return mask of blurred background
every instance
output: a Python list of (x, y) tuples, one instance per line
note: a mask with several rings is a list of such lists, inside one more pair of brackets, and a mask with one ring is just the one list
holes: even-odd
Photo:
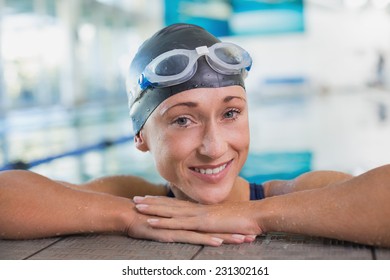
[(241, 174), (250, 180), (261, 181), (276, 178), (290, 178), (309, 170), (332, 169), (358, 174), (374, 167), (390, 162), (390, 0), (202, 0), (194, 1), (176, 0), (0, 0), (0, 170), (17, 168), (28, 169), (56, 179), (79, 182), (100, 176), (118, 174), (137, 174), (153, 181), (161, 181), (149, 155), (137, 151), (132, 143), (132, 129), (128, 114), (125, 79), (129, 63), (141, 43), (159, 29), (171, 23), (184, 22), (199, 24), (223, 40), (238, 43), (251, 53), (254, 63), (247, 81), (247, 91), (250, 103), (251, 149), (248, 161)]

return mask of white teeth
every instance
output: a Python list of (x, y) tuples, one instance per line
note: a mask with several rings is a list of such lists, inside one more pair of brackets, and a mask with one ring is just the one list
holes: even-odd
[(212, 175), (213, 174), (217, 174), (219, 173), (226, 168), (227, 164), (225, 164), (221, 166), (213, 169), (208, 169), (194, 168), (195, 171), (202, 174)]

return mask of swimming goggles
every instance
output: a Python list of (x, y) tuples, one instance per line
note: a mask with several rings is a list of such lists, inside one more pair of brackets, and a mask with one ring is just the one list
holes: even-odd
[(148, 64), (139, 78), (136, 85), (132, 88), (133, 101), (146, 89), (150, 86), (160, 88), (167, 87), (183, 83), (189, 80), (196, 73), (198, 60), (201, 56), (205, 56), (207, 62), (213, 70), (219, 73), (229, 75), (242, 74), (245, 78), (252, 65), (252, 60), (248, 52), (239, 46), (232, 43), (220, 42), (209, 47), (205, 46), (198, 47), (194, 50), (180, 49), (175, 49), (164, 53), (155, 58)]

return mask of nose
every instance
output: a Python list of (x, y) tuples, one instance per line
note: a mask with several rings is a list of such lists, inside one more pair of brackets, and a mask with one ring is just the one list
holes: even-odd
[(219, 125), (213, 122), (206, 125), (205, 126), (201, 144), (198, 150), (200, 154), (207, 157), (211, 159), (215, 159), (219, 158), (227, 151), (228, 147), (228, 143), (226, 137), (227, 137), (226, 133)]

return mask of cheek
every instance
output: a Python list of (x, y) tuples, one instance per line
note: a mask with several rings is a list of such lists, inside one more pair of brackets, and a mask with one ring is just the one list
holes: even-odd
[(172, 180), (176, 176), (177, 170), (180, 170), (180, 166), (184, 164), (191, 155), (194, 150), (194, 142), (192, 137), (186, 136), (185, 137), (179, 133), (174, 134), (176, 135), (165, 134), (164, 136), (157, 139), (153, 143), (151, 151), (154, 158), (156, 167), (161, 175), (166, 179)]
[(247, 118), (244, 118), (233, 127), (231, 127), (228, 133), (229, 133), (232, 145), (237, 149), (240, 150), (248, 150), (249, 148), (250, 139), (249, 124)]
[(230, 144), (233, 150), (235, 150), (239, 155), (239, 168), (241, 169), (245, 163), (246, 162), (249, 151), (250, 141), (250, 136), (249, 127), (248, 123), (244, 121), (233, 128), (228, 132), (230, 136)]

